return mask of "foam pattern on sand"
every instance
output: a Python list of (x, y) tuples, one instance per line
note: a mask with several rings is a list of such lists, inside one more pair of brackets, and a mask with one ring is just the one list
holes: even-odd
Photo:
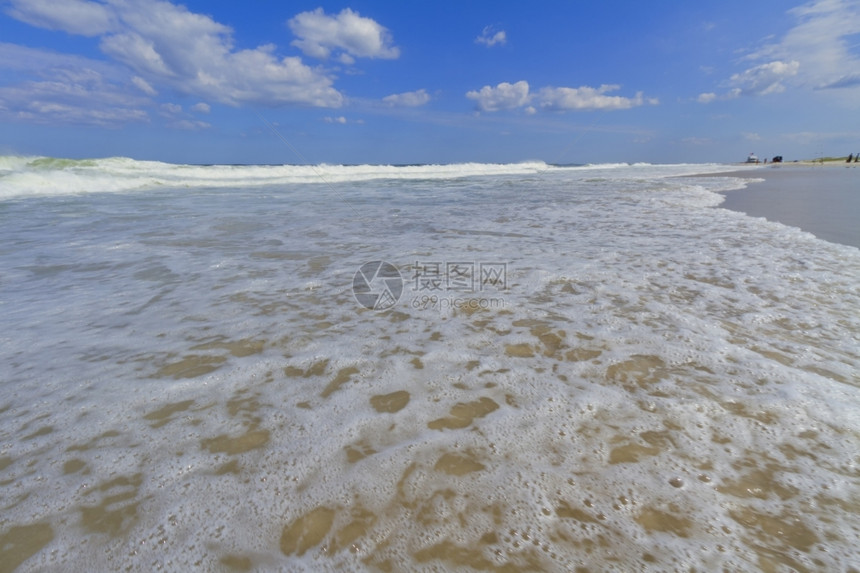
[[(788, 227), (713, 207), (721, 200), (713, 191), (743, 184), (735, 179), (666, 177), (693, 172), (690, 166), (625, 166), (540, 173), (284, 186), (20, 198), (2, 205), (0, 431), (6, 437), (0, 452), (0, 562), (22, 570), (175, 570), (416, 571), (847, 570), (857, 562), (860, 365), (860, 253)], [(374, 259), (388, 261), (400, 269), (404, 287), (398, 303), (386, 311), (363, 309), (351, 292), (356, 268)], [(462, 278), (440, 273), (438, 289), (421, 288), (433, 263), (504, 267), (504, 280), (463, 288)]]

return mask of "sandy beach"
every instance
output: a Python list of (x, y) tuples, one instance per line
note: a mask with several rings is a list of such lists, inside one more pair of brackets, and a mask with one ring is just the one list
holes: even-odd
[(728, 176), (761, 180), (752, 182), (745, 189), (723, 192), (726, 198), (720, 207), (779, 222), (799, 228), (825, 240), (860, 248), (860, 227), (856, 224), (860, 213), (860, 164), (839, 162), (797, 162), (742, 169), (736, 172), (715, 174), (720, 177)]

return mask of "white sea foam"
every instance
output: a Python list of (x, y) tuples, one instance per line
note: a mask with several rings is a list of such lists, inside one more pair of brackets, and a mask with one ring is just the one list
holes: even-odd
[[(858, 431), (860, 299), (858, 250), (825, 242), (792, 228), (717, 208), (720, 190), (744, 185), (739, 179), (671, 177), (730, 168), (696, 165), (353, 167), (318, 166), (345, 179), (320, 185), (318, 176), (289, 167), (172, 166), (121, 159), (44, 166), (28, 158), (3, 172), (46, 172), (71, 186), (48, 193), (20, 192), (0, 207), (0, 434), (7, 436), (0, 450), (0, 552), (23, 571), (196, 569), (327, 570), (451, 570), (503, 568), (526, 570), (843, 570), (856, 563)], [(386, 311), (365, 309), (353, 295), (357, 268), (377, 259), (397, 265), (403, 284), (399, 301)], [(70, 197), (68, 188), (103, 176), (105, 180), (162, 181), (162, 186)], [(498, 282), (471, 282), (467, 269)]]
[[(141, 161), (120, 157), (97, 159), (75, 160), (40, 157), (0, 156), (0, 200), (19, 197), (131, 191), (168, 188), (173, 189), (251, 187), (303, 184), (330, 184), (384, 179), (407, 180), (434, 180), (484, 176), (539, 174), (561, 171), (599, 171), (612, 170), (629, 174), (642, 167), (651, 167), (646, 164), (609, 164), (567, 167), (551, 166), (539, 161), (505, 164), (483, 164), (475, 163), (403, 166), (383, 165), (194, 165), (171, 164), (153, 161)], [(712, 165), (665, 166), (671, 174), (683, 174), (727, 170), (728, 166)], [(650, 176), (659, 175), (660, 167), (650, 168)]]

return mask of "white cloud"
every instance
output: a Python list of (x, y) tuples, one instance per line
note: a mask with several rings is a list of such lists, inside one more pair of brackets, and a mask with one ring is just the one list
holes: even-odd
[(605, 95), (621, 88), (619, 85), (603, 85), (598, 88), (583, 86), (578, 88), (556, 87), (543, 88), (538, 95), (541, 107), (553, 110), (621, 110), (640, 106), (646, 103), (654, 105), (659, 102), (655, 99), (650, 98), (646, 100), (643, 96), (642, 92), (638, 92), (633, 98)]
[(39, 49), (8, 43), (0, 42), (0, 69), (30, 72), (34, 74), (41, 74), (51, 69), (64, 70), (78, 70), (87, 69), (96, 71), (103, 75), (116, 75), (117, 67), (108, 63), (70, 54), (65, 54), (48, 50)]
[(857, 92), (860, 87), (860, 74), (854, 71), (860, 69), (860, 57), (856, 49), (856, 37), (860, 32), (860, 0), (815, 0), (787, 11), (796, 19), (795, 25), (779, 38), (771, 38), (759, 49), (745, 56), (744, 61), (760, 63), (732, 76), (723, 86), (731, 88), (718, 99), (730, 99), (741, 96), (759, 96), (779, 93), (791, 88), (823, 90), (838, 89), (846, 93), (846, 102), (854, 106), (860, 99)]
[(605, 94), (620, 89), (619, 85), (603, 85), (598, 88), (583, 86), (578, 88), (560, 87), (544, 87), (536, 93), (531, 93), (527, 81), (520, 81), (513, 84), (502, 82), (495, 87), (485, 86), (480, 90), (467, 92), (466, 97), (476, 101), (478, 109), (482, 111), (496, 111), (514, 109), (523, 107), (525, 112), (530, 115), (536, 112), (535, 106), (529, 104), (533, 103), (546, 110), (557, 111), (575, 110), (580, 111), (601, 110), (605, 111), (627, 109), (647, 104), (654, 105), (660, 103), (654, 98), (645, 98), (640, 91), (632, 98)]
[(0, 42), (0, 69), (12, 70), (28, 78), (15, 85), (0, 87), (0, 117), (10, 120), (21, 120), (34, 123), (115, 126), (128, 122), (150, 121), (145, 108), (153, 104), (150, 99), (142, 95), (133, 80), (116, 66), (87, 58), (8, 44)]
[(139, 89), (146, 94), (150, 96), (155, 96), (158, 92), (147, 82), (142, 78), (138, 76), (134, 76), (131, 80), (134, 85)]
[(14, 70), (18, 74), (25, 73), (30, 77), (16, 85), (0, 87), (0, 117), (10, 120), (21, 120), (33, 123), (91, 125), (110, 127), (129, 122), (147, 122), (149, 118), (145, 108), (152, 104), (150, 99), (142, 95), (131, 79), (114, 65), (77, 56), (0, 43), (0, 69)]
[(529, 84), (525, 81), (519, 81), (513, 84), (505, 82), (500, 83), (495, 87), (485, 86), (478, 91), (471, 91), (467, 92), (466, 97), (476, 101), (478, 109), (484, 111), (497, 111), (507, 109), (512, 109), (526, 105), (530, 101), (529, 90)]
[(482, 31), (481, 35), (475, 39), (475, 43), (483, 44), (489, 47), (497, 45), (504, 45), (507, 40), (506, 32), (503, 30), (497, 30), (492, 26), (487, 26)]
[(349, 119), (343, 116), (336, 117), (323, 117), (322, 119), (325, 123), (345, 125), (346, 124), (358, 124), (360, 125), (366, 122), (362, 119)]
[(805, 85), (824, 86), (835, 83), (845, 75), (846, 70), (860, 70), (860, 59), (856, 50), (856, 35), (860, 33), (860, 3), (856, 0), (817, 0), (788, 11), (800, 21), (795, 27), (788, 31), (779, 43), (765, 48), (772, 50), (777, 58), (798, 60), (804, 66), (800, 79)]
[[(34, 25), (61, 30), (74, 34), (95, 35), (101, 36), (100, 47), (104, 53), (127, 66), (143, 83), (135, 80), (135, 84), (146, 93), (145, 85), (166, 85), (179, 92), (227, 104), (258, 103), (266, 105), (301, 104), (325, 107), (340, 107), (344, 98), (332, 85), (332, 79), (319, 70), (308, 67), (297, 57), (277, 58), (274, 45), (265, 45), (252, 49), (236, 50), (233, 45), (232, 30), (206, 15), (190, 12), (187, 8), (162, 0), (112, 0), (105, 4), (83, 0), (16, 0), (8, 14)], [(97, 15), (89, 25), (83, 15)]]
[(745, 95), (765, 95), (782, 92), (786, 89), (783, 81), (796, 75), (800, 67), (800, 63), (796, 61), (785, 62), (781, 61), (774, 61), (759, 65), (748, 69), (741, 73), (734, 74), (728, 82), (736, 88), (730, 94)]
[(820, 90), (828, 89), (851, 88), (860, 86), (860, 73), (854, 73), (841, 76), (836, 79), (826, 83), (816, 86), (816, 89), (822, 89)]
[(313, 11), (300, 13), (288, 21), (289, 28), (299, 38), (291, 43), (308, 56), (320, 59), (328, 59), (334, 50), (340, 52), (340, 61), (351, 65), (356, 57), (371, 58), (394, 59), (399, 58), (399, 48), (391, 45), (392, 38), (388, 30), (370, 18), (361, 17), (358, 13), (346, 8), (336, 15), (326, 15), (321, 7)]
[[(195, 119), (188, 113), (184, 113), (181, 105), (173, 103), (164, 103), (159, 106), (159, 114), (164, 117), (170, 120), (166, 125), (170, 128), (185, 130), (198, 130), (210, 128), (210, 124), (204, 121)], [(206, 103), (198, 103), (191, 107), (192, 111), (208, 113), (210, 108)]]
[(114, 17), (111, 9), (105, 5), (85, 0), (11, 0), (11, 6), (6, 10), (9, 15), (26, 23), (39, 27), (56, 30), (61, 30), (74, 34), (89, 36), (96, 36), (106, 33), (115, 26)]
[(697, 101), (704, 104), (710, 103), (716, 100), (729, 100), (744, 96), (761, 96), (780, 93), (786, 90), (786, 82), (797, 75), (801, 68), (799, 62), (795, 61), (786, 62), (780, 61), (774, 61), (755, 66), (733, 75), (723, 86), (734, 86), (721, 95), (711, 92), (699, 94)]
[(418, 107), (424, 105), (430, 101), (430, 96), (424, 88), (416, 91), (393, 94), (382, 98), (382, 101), (389, 105), (397, 107)]
[(104, 37), (99, 45), (103, 52), (124, 63), (142, 75), (165, 78), (174, 75), (168, 66), (154, 42), (134, 32), (120, 33)]

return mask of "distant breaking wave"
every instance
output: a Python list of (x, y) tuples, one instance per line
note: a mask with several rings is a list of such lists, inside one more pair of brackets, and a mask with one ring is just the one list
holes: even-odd
[[(483, 176), (540, 175), (548, 172), (567, 171), (615, 170), (626, 171), (657, 166), (641, 163), (634, 164), (618, 163), (579, 165), (550, 165), (542, 161), (531, 161), (503, 164), (471, 163), (411, 165), (203, 165), (174, 164), (155, 161), (144, 161), (121, 157), (94, 159), (71, 159), (25, 156), (0, 156), (0, 200), (37, 196), (73, 195), (90, 193), (125, 192), (155, 189), (238, 188), (299, 184), (329, 184), (375, 180), (441, 180)], [(724, 170), (725, 166), (711, 165), (687, 165), (689, 173)]]
[(441, 165), (264, 165), (189, 165), (137, 160), (121, 157), (76, 160), (45, 157), (0, 156), (0, 199), (39, 195), (56, 195), (101, 192), (117, 192), (164, 188), (246, 187), (290, 184), (337, 183), (378, 179), (449, 179), (466, 177), (529, 174), (561, 169), (539, 161), (505, 164), (466, 163)]

